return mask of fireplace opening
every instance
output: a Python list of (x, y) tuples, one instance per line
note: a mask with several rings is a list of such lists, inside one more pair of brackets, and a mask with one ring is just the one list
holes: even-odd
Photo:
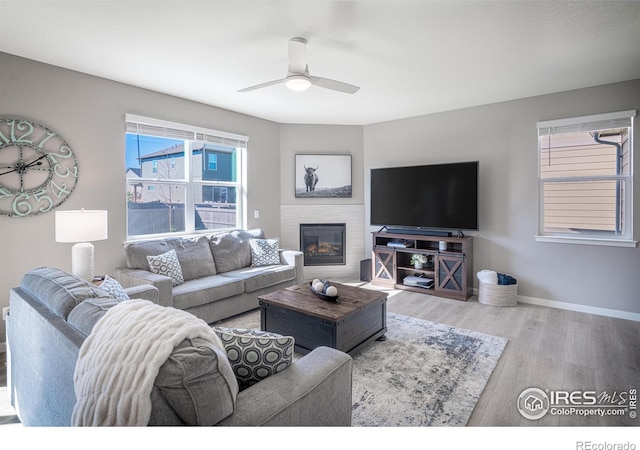
[(345, 252), (345, 240), (346, 224), (300, 224), (300, 251), (304, 252), (304, 266), (325, 265), (346, 265)]

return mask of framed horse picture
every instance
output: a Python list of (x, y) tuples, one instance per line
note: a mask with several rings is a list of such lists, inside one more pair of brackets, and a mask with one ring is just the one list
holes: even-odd
[(295, 154), (295, 198), (352, 198), (351, 155), (309, 154)]

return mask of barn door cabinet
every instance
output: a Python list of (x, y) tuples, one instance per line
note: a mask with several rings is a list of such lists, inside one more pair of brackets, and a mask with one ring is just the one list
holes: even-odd
[[(472, 237), (447, 237), (400, 234), (384, 232), (374, 232), (373, 236), (372, 265), (372, 284), (381, 286), (407, 290), (460, 300), (467, 300), (472, 294), (473, 281), (472, 260)], [(420, 269), (415, 268), (411, 261), (412, 255), (417, 253), (424, 255), (428, 262)], [(407, 277), (420, 277), (426, 281), (419, 286), (408, 284)], [(446, 249), (440, 249), (440, 241), (446, 242)], [(398, 246), (402, 242), (406, 247)], [(432, 283), (425, 282), (432, 279)]]

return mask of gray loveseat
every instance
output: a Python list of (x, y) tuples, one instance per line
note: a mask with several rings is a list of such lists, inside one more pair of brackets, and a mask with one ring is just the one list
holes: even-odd
[[(174, 237), (136, 242), (125, 244), (126, 267), (115, 268), (114, 276), (125, 288), (143, 284), (151, 284), (159, 289), (159, 304), (187, 311), (206, 321), (212, 323), (258, 307), (257, 296), (303, 282), (303, 260), (301, 252), (292, 250), (280, 250), (279, 263), (254, 267), (250, 239), (264, 239), (264, 231), (258, 229), (227, 231), (190, 238)], [(175, 249), (185, 282), (174, 286), (170, 277), (151, 272), (147, 257), (160, 255)]]
[[(233, 401), (229, 399), (229, 371), (223, 372), (226, 354), (196, 339), (186, 339), (175, 348), (158, 373), (151, 393), (152, 411), (148, 425), (204, 425), (345, 426), (351, 423), (351, 381), (352, 359), (346, 354), (328, 347), (319, 347), (304, 357), (296, 360), (284, 370), (274, 374), (239, 392)], [(41, 268), (25, 274), (20, 286), (10, 290), (10, 311), (7, 318), (8, 380), (10, 400), (23, 424), (29, 426), (69, 426), (76, 400), (74, 390), (74, 372), (80, 348), (98, 320), (120, 301), (94, 285), (57, 269)], [(133, 290), (127, 290), (128, 294), (153, 300), (158, 291), (150, 286), (141, 286)]]

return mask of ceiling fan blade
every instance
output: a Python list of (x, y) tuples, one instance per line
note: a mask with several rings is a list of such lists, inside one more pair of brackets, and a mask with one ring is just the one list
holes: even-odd
[(284, 79), (278, 79), (280, 80), (275, 80), (248, 87), (239, 90), (236, 92), (242, 92), (242, 93), (266, 87), (278, 84), (283, 83), (287, 80)]
[(299, 37), (294, 37), (289, 40), (288, 46), (289, 66), (289, 70), (296, 73), (300, 73), (304, 74), (307, 69), (307, 62), (306, 39)]
[(320, 77), (311, 76), (310, 79), (313, 85), (345, 93), (352, 94), (356, 93), (360, 88), (357, 86), (334, 80)]

